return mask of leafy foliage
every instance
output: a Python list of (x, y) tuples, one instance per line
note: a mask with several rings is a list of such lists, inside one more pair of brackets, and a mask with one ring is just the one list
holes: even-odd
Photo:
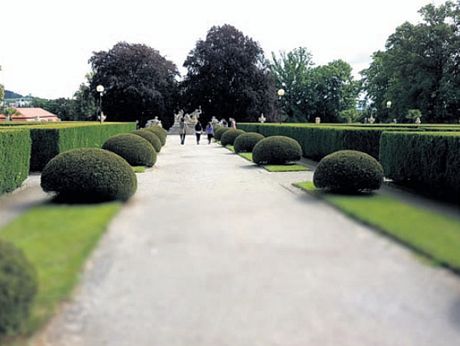
[(152, 126), (144, 129), (147, 130), (157, 135), (161, 142), (162, 147), (163, 146), (166, 144), (167, 132), (162, 128), (158, 126)]
[(351, 66), (342, 60), (336, 60), (326, 65), (314, 67), (311, 53), (306, 48), (300, 47), (286, 53), (281, 51), (279, 59), (272, 52), (272, 62), (270, 66), (276, 82), (276, 87), (285, 90), (285, 95), (279, 98), (279, 102), (282, 112), (286, 114), (288, 122), (303, 122), (312, 121), (319, 115), (324, 122), (335, 122), (340, 121), (339, 115), (341, 111), (355, 107), (360, 85), (353, 79)]
[(24, 180), (28, 177), (31, 151), (31, 146), (30, 131), (27, 129), (0, 130), (0, 194), (12, 191), (21, 185)]
[[(85, 201), (126, 200), (130, 198), (135, 192), (137, 188), (137, 182), (135, 174), (129, 164), (121, 157), (109, 151), (95, 148), (81, 148), (64, 152), (52, 159), (45, 167), (42, 173), (41, 180), (41, 185), (44, 191), (49, 192), (56, 192), (59, 198), (64, 201), (73, 200)], [(150, 145), (143, 139), (135, 135), (131, 135), (140, 140), (145, 141), (147, 146), (153, 151)]]
[(160, 138), (154, 133), (152, 131), (148, 131), (144, 129), (139, 129), (141, 130), (137, 130), (130, 132), (141, 137), (145, 139), (153, 146), (154, 149), (158, 154), (161, 150), (162, 146)]
[(233, 146), (235, 139), (239, 136), (245, 133), (245, 131), (237, 129), (228, 129), (230, 130), (224, 132), (221, 137), (220, 142), (221, 140), (221, 143), (224, 147), (228, 145), (232, 145)]
[(223, 134), (227, 131), (231, 129), (232, 128), (224, 127), (218, 127), (214, 132), (214, 138), (218, 141), (220, 141)]
[(258, 133), (254, 132), (249, 132), (251, 133), (244, 133), (240, 135), (235, 139), (234, 144), (234, 148), (236, 153), (252, 152), (255, 145), (261, 140), (265, 138), (264, 136)]
[(302, 153), (302, 149), (297, 141), (291, 138), (283, 136), (271, 136), (260, 141), (253, 147), (253, 160), (257, 165), (266, 164), (284, 164), (295, 161), (300, 160)]
[(164, 57), (156, 50), (143, 44), (129, 44), (125, 42), (119, 42), (108, 51), (95, 52), (89, 61), (94, 73), (91, 79), (90, 89), (95, 97), (99, 97), (96, 91), (96, 85), (103, 85), (105, 89), (102, 107), (109, 120), (133, 121), (137, 119), (142, 127), (147, 120), (157, 115), (167, 129), (174, 123), (172, 115), (175, 109), (177, 86), (176, 78), (178, 74), (176, 65)]
[(22, 252), (13, 245), (0, 239), (0, 337), (13, 334), (21, 330), (21, 328), (29, 315), (30, 309), (38, 288), (36, 271)]
[(383, 182), (383, 169), (379, 162), (371, 156), (365, 153), (351, 150), (343, 150), (328, 155), (321, 160), (314, 173), (313, 180), (316, 187), (328, 191), (346, 193), (354, 193), (364, 191), (378, 190)]
[[(400, 121), (406, 121), (405, 116), (409, 109), (420, 109), (427, 122), (450, 122), (458, 120), (458, 111), (460, 107), (460, 75), (459, 71), (460, 57), (458, 53), (460, 49), (460, 3), (454, 3), (449, 1), (437, 7), (431, 4), (424, 7), (420, 10), (424, 22), (418, 24), (404, 23), (388, 38), (385, 51), (378, 51), (373, 54), (373, 60), (369, 68), (362, 72), (365, 90), (377, 111), (378, 117), (381, 121), (386, 121), (396, 118)], [(386, 105), (388, 100), (392, 101), (391, 109), (387, 109)]]
[(122, 157), (132, 166), (144, 166), (151, 167), (155, 164), (157, 156), (156, 152), (148, 141), (137, 135), (129, 133), (127, 134), (119, 134), (109, 138), (103, 145), (102, 148), (113, 152)]
[(213, 115), (217, 116), (232, 117), (239, 121), (247, 120), (254, 121), (262, 112), (267, 116), (273, 115), (274, 107), (275, 91), (272, 79), (262, 50), (258, 43), (230, 25), (213, 26), (208, 32), (205, 40), (199, 40), (194, 48), (189, 54), (183, 66), (188, 69), (182, 86), (182, 95), (185, 101), (185, 109), (192, 110), (200, 106), (203, 112), (202, 119), (204, 123), (210, 120)]

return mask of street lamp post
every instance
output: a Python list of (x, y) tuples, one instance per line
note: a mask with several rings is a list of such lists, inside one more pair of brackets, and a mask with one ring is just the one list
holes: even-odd
[(392, 106), (392, 102), (391, 101), (387, 101), (386, 103), (387, 113), (387, 118), (389, 118), (390, 114), (390, 110)]
[(99, 94), (99, 101), (100, 121), (101, 125), (103, 121), (102, 102), (102, 99), (103, 93), (105, 89), (103, 85), (97, 85), (96, 90)]
[[(285, 94), (285, 90), (282, 88), (280, 88), (277, 92), (279, 103), (281, 107), (281, 99)], [(281, 124), (281, 116), (278, 112), (278, 119)]]

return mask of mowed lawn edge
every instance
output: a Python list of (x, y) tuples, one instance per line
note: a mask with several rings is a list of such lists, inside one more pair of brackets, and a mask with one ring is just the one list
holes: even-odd
[(38, 292), (32, 307), (30, 316), (25, 325), (23, 334), (16, 338), (6, 340), (6, 344), (16, 345), (20, 339), (31, 335), (46, 323), (54, 314), (60, 303), (68, 299), (79, 280), (80, 274), (89, 255), (96, 246), (113, 218), (121, 208), (121, 202), (111, 202), (102, 204), (80, 205), (69, 205), (47, 204), (35, 207), (27, 211), (7, 225), (0, 229), (0, 238), (9, 241), (21, 249), (37, 271), (39, 287)]
[(453, 218), (427, 209), (404, 203), (393, 197), (381, 194), (361, 195), (344, 195), (324, 193), (316, 189), (311, 181), (292, 184), (296, 187), (308, 192), (330, 204), (352, 218), (372, 227), (396, 240), (404, 245), (442, 265), (460, 273), (460, 221)]

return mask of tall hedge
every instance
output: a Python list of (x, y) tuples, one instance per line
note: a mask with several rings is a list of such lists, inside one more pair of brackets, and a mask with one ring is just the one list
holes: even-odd
[(136, 128), (135, 123), (111, 123), (97, 124), (93, 123), (85, 124), (79, 123), (74, 125), (68, 123), (64, 124), (58, 124), (54, 126), (40, 127), (31, 127), (32, 150), (30, 167), (31, 171), (41, 171), (48, 162), (59, 153), (72, 149), (84, 147), (101, 147), (104, 142), (110, 137), (116, 134), (130, 132)]
[(380, 160), (384, 168), (385, 176), (398, 183), (408, 185), (420, 190), (448, 197), (460, 204), (460, 133), (450, 132), (385, 132), (382, 136), (380, 147)]
[(12, 191), (21, 185), (24, 180), (28, 177), (29, 171), (29, 165), (31, 154), (31, 146), (30, 131), (27, 129), (18, 129), (4, 130), (0, 129), (0, 194)]

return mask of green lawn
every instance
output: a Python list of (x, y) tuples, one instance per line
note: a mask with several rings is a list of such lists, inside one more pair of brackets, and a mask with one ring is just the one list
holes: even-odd
[(39, 283), (39, 291), (33, 306), (30, 318), (26, 325), (25, 333), (29, 335), (43, 325), (53, 314), (61, 302), (68, 298), (79, 279), (80, 272), (88, 256), (106, 229), (109, 222), (121, 207), (121, 203), (106, 203), (90, 205), (66, 205), (48, 204), (32, 208), (20, 216), (8, 225), (0, 229), (0, 238), (8, 240), (23, 250), (25, 254), (37, 270)]
[(234, 153), (235, 151), (234, 146), (232, 145), (227, 145), (226, 148), (232, 152)]
[(132, 166), (133, 171), (136, 173), (144, 173), (146, 169), (146, 167), (144, 166)]
[(265, 165), (263, 166), (267, 171), (272, 172), (291, 172), (306, 171), (310, 170), (305, 166), (297, 164), (291, 164), (289, 165)]
[(247, 160), (252, 161), (252, 153), (239, 153), (238, 155), (246, 159)]
[(446, 265), (456, 270), (460, 270), (460, 221), (456, 219), (416, 206), (404, 203), (396, 198), (380, 194), (364, 195), (347, 195), (329, 194), (316, 190), (312, 182), (302, 182), (294, 185), (323, 199), (351, 217), (376, 228), (441, 264)]

